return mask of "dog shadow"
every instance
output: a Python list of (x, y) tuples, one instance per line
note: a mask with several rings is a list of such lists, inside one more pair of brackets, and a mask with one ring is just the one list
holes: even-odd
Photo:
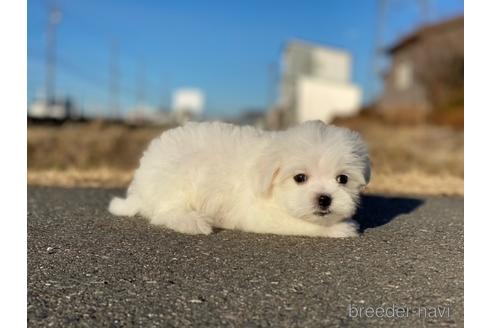
[(424, 204), (424, 200), (416, 198), (400, 197), (389, 197), (374, 195), (363, 195), (361, 199), (361, 204), (354, 218), (359, 224), (360, 233), (369, 228), (373, 228), (387, 224), (400, 215), (410, 213), (415, 210), (423, 204)]

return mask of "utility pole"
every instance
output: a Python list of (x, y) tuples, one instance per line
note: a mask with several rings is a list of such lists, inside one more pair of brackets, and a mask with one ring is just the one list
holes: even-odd
[(138, 69), (137, 80), (137, 103), (141, 105), (144, 105), (146, 101), (146, 87), (147, 89), (145, 78), (146, 78), (145, 73), (145, 65), (142, 61)]
[(60, 22), (62, 17), (62, 13), (58, 6), (51, 2), (48, 5), (48, 21), (46, 33), (46, 53), (45, 92), (46, 102), (51, 105), (55, 102), (56, 96), (56, 32), (57, 26)]
[(379, 87), (378, 82), (379, 81), (382, 67), (383, 47), (384, 40), (385, 24), (388, 2), (387, 4), (387, 0), (378, 0), (378, 6), (375, 25), (376, 25), (374, 41), (374, 49), (371, 68), (370, 81), (369, 85), (370, 89), (369, 95), (370, 99), (374, 100), (373, 98), (375, 97)]
[(137, 75), (137, 79), (136, 94), (138, 115), (142, 120), (144, 115), (144, 109), (146, 102), (146, 67), (144, 62), (142, 62), (139, 67), (138, 70)]
[[(376, 25), (374, 43), (374, 49), (371, 67), (370, 81), (369, 85), (370, 89), (370, 97), (372, 98), (376, 95), (379, 86), (378, 83), (383, 67), (384, 54), (383, 52), (386, 20), (391, 6), (396, 1), (388, 0), (378, 0), (377, 6), (378, 5), (376, 17)], [(421, 18), (422, 25), (426, 25), (431, 20), (431, 10), (429, 0), (418, 0), (418, 4), (420, 8)]]
[(275, 106), (277, 100), (278, 80), (278, 67), (276, 62), (270, 62), (268, 66), (268, 71), (267, 82), (268, 86), (267, 105), (267, 110), (269, 110)]
[(110, 47), (109, 70), (110, 77), (109, 86), (109, 104), (110, 116), (114, 119), (119, 119), (120, 114), (119, 101), (119, 84), (118, 49), (118, 44), (115, 42), (113, 42)]
[(167, 87), (168, 79), (166, 75), (164, 74), (162, 74), (160, 80), (160, 93), (161, 93), (159, 98), (161, 110), (162, 111), (164, 112), (167, 111), (166, 101), (167, 91)]

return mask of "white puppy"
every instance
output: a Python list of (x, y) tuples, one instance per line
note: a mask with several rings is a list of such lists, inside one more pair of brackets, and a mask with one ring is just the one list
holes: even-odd
[(142, 158), (133, 180), (129, 186), (126, 199), (114, 198), (109, 205), (110, 212), (116, 215), (132, 216), (138, 213), (149, 219), (151, 223), (165, 226), (178, 232), (190, 234), (210, 234), (213, 227), (274, 234), (334, 237), (348, 237), (357, 235), (357, 224), (349, 219), (355, 212), (361, 187), (369, 183), (370, 167), (366, 147), (358, 134), (347, 129), (326, 125), (320, 121), (311, 121), (281, 132), (266, 132), (250, 127), (240, 127), (223, 123), (189, 123), (184, 126), (164, 132), (161, 136), (153, 140)]

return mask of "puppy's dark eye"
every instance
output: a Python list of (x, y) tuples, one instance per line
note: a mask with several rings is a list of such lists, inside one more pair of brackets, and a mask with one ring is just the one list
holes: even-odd
[(293, 178), (296, 183), (301, 184), (307, 181), (308, 179), (308, 177), (304, 174), (298, 174), (293, 177)]
[(336, 177), (336, 181), (341, 184), (346, 184), (348, 181), (348, 176), (346, 175), (339, 175)]

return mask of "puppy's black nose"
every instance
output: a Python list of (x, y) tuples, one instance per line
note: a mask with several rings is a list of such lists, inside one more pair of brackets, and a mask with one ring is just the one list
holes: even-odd
[(329, 195), (323, 194), (318, 196), (318, 204), (321, 209), (327, 209), (330, 205), (332, 201), (331, 197)]

